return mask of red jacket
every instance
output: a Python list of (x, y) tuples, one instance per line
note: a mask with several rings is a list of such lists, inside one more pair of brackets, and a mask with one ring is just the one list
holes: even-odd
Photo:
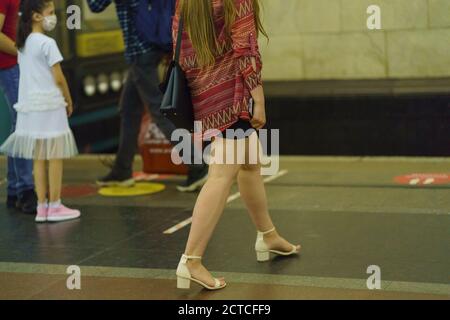
[[(16, 28), (18, 19), (18, 15), (20, 2), (19, 0), (0, 0), (0, 14), (5, 15), (5, 19), (3, 27), (1, 32), (14, 41), (16, 41)], [(0, 53), (0, 69), (5, 69), (13, 67), (17, 64), (17, 57), (1, 52)]]

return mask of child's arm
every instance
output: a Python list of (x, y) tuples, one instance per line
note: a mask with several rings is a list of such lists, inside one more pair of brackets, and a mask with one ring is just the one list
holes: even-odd
[(5, 19), (5, 15), (1, 13), (0, 14), (0, 52), (15, 56), (17, 55), (17, 49), (13, 40), (11, 39), (2, 32), (4, 25)]
[(56, 63), (52, 68), (53, 77), (54, 77), (56, 85), (59, 87), (64, 97), (67, 104), (67, 113), (69, 117), (72, 115), (73, 111), (73, 103), (68, 85), (65, 77), (62, 71), (62, 69), (60, 63)]

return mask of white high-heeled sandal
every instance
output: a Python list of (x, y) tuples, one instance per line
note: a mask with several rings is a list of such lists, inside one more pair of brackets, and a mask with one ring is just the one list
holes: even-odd
[(298, 249), (297, 251), (297, 246), (293, 245), (292, 251), (286, 252), (275, 250), (270, 250), (264, 240), (264, 235), (274, 232), (277, 229), (273, 228), (273, 229), (263, 232), (258, 231), (257, 233), (257, 237), (256, 241), (255, 248), (256, 253), (258, 262), (262, 262), (269, 261), (270, 257), (270, 253), (272, 253), (283, 256), (288, 256), (300, 253)]
[(215, 285), (212, 287), (203, 282), (192, 277), (190, 272), (187, 266), (187, 260), (197, 259), (201, 260), (203, 257), (193, 256), (188, 256), (183, 254), (179, 263), (176, 274), (177, 276), (177, 289), (189, 289), (191, 281), (193, 281), (196, 283), (209, 290), (217, 290), (222, 289), (226, 286), (226, 282), (222, 285), (219, 279), (215, 278), (214, 277)]

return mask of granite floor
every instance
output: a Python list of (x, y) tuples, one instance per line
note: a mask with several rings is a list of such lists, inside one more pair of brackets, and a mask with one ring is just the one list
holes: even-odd
[[(450, 174), (450, 159), (426, 158), (292, 157), (281, 157), (281, 174), (266, 183), (272, 216), (280, 232), (289, 240), (303, 244), (303, 251), (300, 257), (276, 258), (267, 263), (257, 263), (253, 248), (256, 233), (235, 186), (232, 191), (229, 203), (204, 257), (204, 263), (216, 275), (226, 277), (229, 285), (224, 291), (208, 292), (196, 286), (186, 291), (176, 290), (174, 272), (189, 232), (189, 224), (175, 232), (167, 233), (170, 228), (189, 219), (197, 194), (179, 194), (175, 187), (184, 177), (168, 176), (155, 177), (157, 182), (166, 184), (166, 190), (155, 195), (126, 198), (109, 198), (98, 195), (93, 180), (108, 170), (101, 164), (99, 155), (67, 160), (65, 170), (65, 203), (83, 211), (81, 220), (52, 224), (35, 224), (32, 217), (15, 211), (7, 211), (5, 205), (5, 158), (0, 158), (0, 293), (1, 299), (450, 299), (450, 183), (421, 185), (400, 184), (396, 177), (417, 173), (435, 173)], [(81, 268), (81, 290), (69, 290), (66, 285), (68, 277), (67, 268), (74, 265)], [(367, 268), (375, 265), (381, 269), (381, 290), (369, 290), (366, 283), (369, 276)], [(134, 168), (139, 171), (141, 164), (138, 158)]]

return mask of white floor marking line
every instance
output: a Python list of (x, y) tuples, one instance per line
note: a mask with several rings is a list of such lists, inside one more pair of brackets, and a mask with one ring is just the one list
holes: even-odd
[(276, 174), (277, 175), (270, 176), (265, 179), (264, 180), (265, 183), (268, 183), (273, 181), (283, 176), (288, 173), (288, 170), (281, 170), (281, 171)]
[[(192, 217), (189, 218), (164, 231), (163, 234), (169, 235), (172, 234), (189, 225), (192, 223)], [(287, 170), (283, 170), (279, 172), (276, 175), (270, 176), (264, 179), (264, 183), (268, 183), (273, 181), (283, 176), (289, 172)], [(240, 192), (237, 192), (237, 193), (230, 195), (227, 200), (227, 204), (237, 199), (241, 196)]]
[(192, 223), (192, 217), (191, 217), (187, 219), (170, 228), (163, 232), (165, 234), (172, 234), (188, 225)]

